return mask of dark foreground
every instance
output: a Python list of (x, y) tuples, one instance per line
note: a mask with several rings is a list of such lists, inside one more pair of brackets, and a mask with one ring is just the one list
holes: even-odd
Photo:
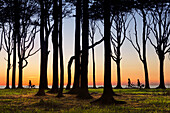
[(108, 106), (90, 104), (90, 102), (95, 100), (99, 98), (101, 96), (103, 89), (89, 89), (90, 92), (93, 97), (93, 99), (87, 100), (81, 100), (77, 99), (75, 95), (64, 94), (65, 97), (59, 98), (56, 97), (56, 94), (48, 94), (45, 96), (40, 97), (36, 96), (34, 96), (38, 90), (39, 89), (1, 89), (0, 92), (0, 112), (3, 113), (9, 112), (13, 113), (17, 112), (18, 113), (22, 112), (27, 113), (33, 112), (38, 113), (49, 112), (74, 113), (120, 113), (125, 113), (129, 112), (136, 113), (142, 112), (143, 113), (170, 113), (170, 89), (164, 89), (166, 90), (158, 89), (114, 89), (115, 93), (120, 95), (122, 96), (115, 96), (113, 97), (117, 100), (125, 101), (126, 103), (127, 104), (113, 105), (106, 105)]

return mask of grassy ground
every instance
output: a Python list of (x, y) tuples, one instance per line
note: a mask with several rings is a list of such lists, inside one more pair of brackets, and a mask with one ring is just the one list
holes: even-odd
[(103, 91), (103, 89), (89, 89), (89, 91), (92, 95), (95, 98), (88, 100), (80, 100), (76, 98), (76, 95), (72, 95), (64, 94), (65, 97), (61, 98), (57, 98), (55, 94), (48, 94), (45, 96), (40, 97), (36, 96), (34, 96), (38, 90), (39, 89), (1, 89), (0, 92), (0, 112), (3, 113), (12, 112), (12, 113), (16, 112), (20, 113), (21, 112), (27, 113), (34, 112), (42, 112), (40, 113), (47, 112), (52, 112), (77, 113), (120, 113), (129, 113), (127, 112), (138, 113), (140, 112), (145, 113), (162, 113), (170, 113), (170, 89), (163, 90), (159, 89), (113, 89), (116, 93), (122, 95), (120, 96), (114, 96), (115, 99), (127, 102), (126, 104), (118, 105), (110, 105), (106, 106), (100, 105), (91, 105), (90, 102), (100, 97)]

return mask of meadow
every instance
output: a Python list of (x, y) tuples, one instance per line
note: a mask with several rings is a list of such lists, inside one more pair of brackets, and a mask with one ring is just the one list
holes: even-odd
[[(103, 91), (103, 89), (89, 89), (89, 91), (93, 97), (93, 99), (85, 100), (81, 100), (76, 98), (76, 95), (64, 94), (64, 97), (60, 98), (56, 98), (56, 94), (52, 94), (46, 93), (46, 96), (33, 96), (37, 93), (38, 89), (30, 89), (26, 88), (28, 89), (0, 89), (0, 112), (3, 113), (35, 113), (42, 113), (46, 112), (51, 113), (55, 112), (64, 113), (126, 113), (130, 112), (135, 113), (169, 113), (170, 111), (170, 89), (117, 89), (113, 89), (115, 93), (119, 95), (120, 96), (114, 96), (114, 100), (124, 101), (127, 103), (125, 104), (116, 104), (108, 105), (90, 104), (90, 102), (94, 101), (100, 97)], [(65, 89), (64, 92), (68, 92)], [(48, 91), (47, 89), (46, 92)]]

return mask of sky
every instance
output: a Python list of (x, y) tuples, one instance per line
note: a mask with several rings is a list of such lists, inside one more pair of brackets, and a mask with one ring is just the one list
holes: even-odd
[[(139, 79), (141, 83), (144, 83), (145, 78), (144, 77), (144, 72), (143, 65), (139, 59), (138, 55), (137, 53), (128, 40), (125, 40), (125, 41), (121, 49), (122, 60), (121, 61), (121, 79), (122, 85), (127, 85), (128, 81), (128, 78), (130, 78), (132, 83), (137, 84), (137, 79)], [(70, 57), (74, 55), (74, 45), (75, 39), (74, 41), (75, 27), (74, 22), (75, 22), (74, 18), (69, 18), (71, 19), (64, 19), (63, 24), (63, 42), (64, 64), (64, 83), (66, 86), (67, 82), (67, 67)], [(31, 83), (37, 85), (39, 84), (40, 76), (40, 52), (38, 52), (38, 53), (28, 59), (28, 66), (23, 69), (23, 85), (28, 85), (30, 80), (33, 82)], [(159, 85), (159, 65), (158, 58), (156, 54), (154, 49), (148, 41), (147, 44), (147, 59), (148, 63), (149, 79), (150, 84)], [(104, 46), (103, 41), (101, 44), (96, 46), (95, 49), (96, 72), (96, 84), (99, 85), (103, 85), (104, 77)], [(4, 60), (7, 56), (6, 52), (3, 49), (0, 53), (0, 85), (5, 85), (6, 83), (6, 75), (7, 61)], [(48, 61), (48, 82), (50, 86), (52, 83), (52, 56), (53, 52), (52, 49), (51, 36), (49, 39), (49, 48), (50, 52)], [(170, 59), (168, 59), (168, 55), (166, 55), (164, 69), (164, 73), (165, 83), (166, 85), (170, 85)], [(92, 65), (92, 57), (91, 50), (89, 50), (89, 61), (88, 80), (88, 84), (92, 86), (92, 72), (93, 74)], [(117, 81), (116, 68), (116, 64), (113, 60), (111, 69), (112, 71), (111, 76), (111, 80), (113, 85), (116, 85)], [(35, 42), (36, 46), (35, 46), (34, 50), (36, 50), (40, 47), (39, 38), (38, 34), (37, 34)], [(139, 32), (137, 33), (141, 33), (142, 23), (141, 19), (137, 15), (138, 21), (138, 28)], [(101, 36), (97, 32), (95, 36), (95, 41), (100, 40)], [(16, 85), (18, 85), (18, 64), (17, 62), (16, 81)], [(74, 63), (73, 61), (72, 70), (72, 82), (73, 84), (74, 70)], [(12, 70), (11, 68), (10, 75), (10, 86), (12, 83)], [(131, 29), (133, 35), (133, 22), (131, 22), (129, 29)], [(102, 25), (100, 25), (101, 27), (102, 32), (103, 30)], [(89, 45), (91, 44), (90, 42)]]

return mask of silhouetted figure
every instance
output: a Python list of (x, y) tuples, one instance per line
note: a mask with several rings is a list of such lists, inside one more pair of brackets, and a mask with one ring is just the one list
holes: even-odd
[(141, 88), (139, 79), (137, 79), (137, 86)]
[(30, 89), (32, 85), (31, 84), (31, 80), (29, 80), (29, 87)]
[(129, 77), (128, 80), (128, 87), (131, 87), (131, 82)]

